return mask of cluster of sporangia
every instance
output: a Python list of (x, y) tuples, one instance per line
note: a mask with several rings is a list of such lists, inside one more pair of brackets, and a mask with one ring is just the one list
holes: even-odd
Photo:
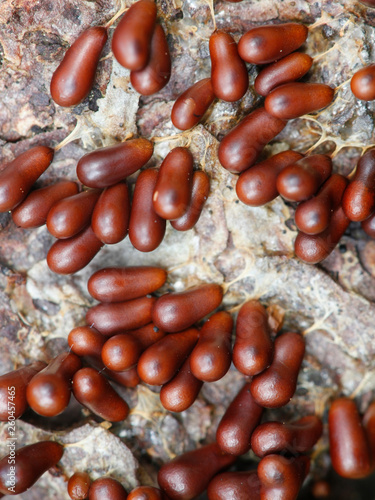
[[(169, 293), (157, 298), (151, 295), (164, 285), (167, 275), (163, 269), (152, 267), (118, 268), (101, 269), (88, 282), (89, 293), (101, 303), (87, 311), (86, 325), (72, 330), (67, 338), (71, 351), (60, 354), (47, 365), (40, 361), (0, 377), (0, 421), (9, 419), (9, 387), (13, 387), (14, 418), (19, 418), (28, 407), (44, 417), (57, 416), (67, 408), (72, 392), (79, 402), (100, 418), (113, 422), (123, 421), (130, 411), (126, 402), (115, 392), (106, 377), (129, 388), (141, 382), (160, 387), (160, 401), (167, 410), (181, 413), (193, 404), (204, 382), (218, 381), (227, 373), (231, 363), (249, 379), (230, 405), (218, 426), (215, 443), (184, 454), (161, 467), (158, 478), (160, 488), (138, 487), (129, 494), (114, 478), (101, 478), (91, 483), (88, 473), (78, 472), (69, 479), (68, 492), (72, 500), (153, 500), (162, 499), (191, 500), (207, 489), (209, 500), (295, 500), (310, 466), (307, 454), (322, 435), (322, 423), (317, 416), (306, 416), (291, 424), (276, 422), (260, 423), (265, 408), (281, 408), (293, 397), (305, 348), (303, 337), (293, 332), (271, 335), (266, 309), (257, 301), (245, 302), (238, 314), (233, 352), (231, 346), (233, 319), (224, 311), (213, 314), (199, 330), (195, 325), (220, 306), (223, 292), (219, 285), (207, 284), (179, 293)], [(172, 123), (181, 130), (188, 130), (200, 121), (216, 97), (228, 101), (241, 100), (249, 86), (246, 62), (265, 66), (255, 80), (254, 89), (265, 98), (264, 106), (251, 113), (223, 138), (219, 148), (219, 161), (230, 172), (240, 173), (236, 191), (242, 202), (255, 207), (266, 203), (280, 194), (287, 200), (301, 202), (294, 215), (300, 232), (296, 240), (296, 255), (310, 263), (320, 262), (332, 251), (351, 220), (361, 221), (368, 234), (375, 235), (375, 151), (364, 154), (350, 183), (341, 175), (333, 174), (330, 156), (285, 151), (253, 166), (265, 146), (285, 127), (286, 121), (323, 108), (333, 100), (334, 90), (323, 84), (295, 83), (310, 70), (313, 60), (306, 54), (294, 52), (305, 42), (308, 31), (304, 25), (292, 23), (254, 28), (245, 34), (237, 45), (229, 34), (217, 29), (210, 38), (211, 77), (196, 83), (177, 99), (172, 110)], [(45, 225), (57, 239), (46, 257), (50, 268), (57, 273), (73, 273), (84, 267), (104, 244), (116, 244), (128, 234), (134, 247), (145, 252), (154, 250), (163, 239), (167, 219), (176, 230), (188, 230), (196, 224), (209, 191), (209, 178), (202, 172), (193, 172), (193, 160), (188, 148), (174, 148), (164, 160), (159, 170), (145, 169), (137, 177), (131, 210), (126, 178), (144, 166), (153, 154), (153, 143), (141, 138), (91, 152), (79, 160), (76, 174), (83, 185), (92, 188), (79, 193), (77, 182), (65, 181), (28, 193), (53, 160), (54, 150), (44, 146), (35, 147), (15, 159), (0, 174), (0, 211), (11, 211), (16, 225), (27, 228)], [(140, 94), (149, 95), (161, 90), (170, 78), (171, 63), (164, 30), (156, 21), (156, 4), (150, 0), (142, 0), (132, 5), (114, 31), (111, 50), (120, 64), (131, 70), (131, 83)], [(354, 402), (343, 397), (332, 404), (329, 414), (330, 452), (334, 469), (345, 478), (367, 477), (375, 468), (375, 402), (369, 407), (362, 422)], [(62, 106), (75, 106), (89, 94), (107, 35), (108, 26), (87, 29), (67, 52), (51, 81), (51, 97)], [(63, 445), (47, 440), (19, 449), (16, 453), (15, 494), (23, 492), (62, 457)], [(359, 99), (375, 99), (375, 65), (360, 70), (352, 79), (352, 91)], [(261, 459), (256, 471), (220, 473), (250, 449)], [(10, 465), (6, 456), (0, 462), (0, 497), (8, 493)]]
[[(14, 418), (20, 418), (28, 407), (38, 414), (48, 418), (59, 415), (67, 408), (72, 393), (79, 402), (97, 416), (111, 422), (120, 422), (128, 416), (129, 406), (112, 387), (106, 377), (126, 387), (134, 387), (140, 382), (160, 387), (160, 402), (169, 411), (182, 412), (194, 403), (203, 384), (219, 380), (228, 372), (232, 361), (237, 369), (249, 378), (226, 411), (217, 428), (216, 442), (184, 454), (161, 467), (158, 478), (160, 488), (139, 487), (128, 495), (122, 485), (112, 478), (101, 478), (91, 483), (87, 473), (76, 472), (69, 480), (68, 491), (72, 500), (129, 500), (156, 499), (193, 500), (206, 489), (209, 500), (295, 500), (309, 470), (310, 458), (306, 455), (321, 437), (323, 427), (320, 419), (314, 415), (304, 417), (292, 423), (270, 422), (260, 423), (265, 409), (285, 406), (293, 396), (306, 345), (301, 335), (289, 332), (278, 335), (271, 331), (269, 317), (264, 307), (257, 301), (247, 301), (238, 312), (234, 345), (232, 350), (233, 319), (229, 313), (222, 311), (214, 313), (199, 330), (195, 325), (220, 306), (223, 294), (220, 285), (206, 284), (178, 293), (168, 293), (157, 298), (150, 295), (164, 285), (168, 274), (163, 269), (145, 266), (101, 269), (92, 275), (88, 283), (89, 293), (100, 302), (86, 313), (87, 326), (73, 328), (68, 337), (70, 351), (60, 354), (48, 364), (37, 362), (0, 377), (0, 421), (9, 419), (9, 387), (13, 387)], [(329, 415), (330, 450), (334, 469), (344, 477), (356, 478), (368, 475), (375, 469), (375, 402), (370, 406), (363, 419), (363, 427), (354, 402), (349, 399), (339, 399), (332, 404)], [(55, 442), (45, 441), (21, 448), (16, 453), (16, 494), (25, 491), (47, 470), (59, 462), (64, 447)], [(250, 449), (260, 458), (257, 469), (246, 472), (220, 472), (235, 463), (238, 456), (248, 453)], [(0, 462), (0, 494), (8, 492), (10, 464), (6, 456)]]

